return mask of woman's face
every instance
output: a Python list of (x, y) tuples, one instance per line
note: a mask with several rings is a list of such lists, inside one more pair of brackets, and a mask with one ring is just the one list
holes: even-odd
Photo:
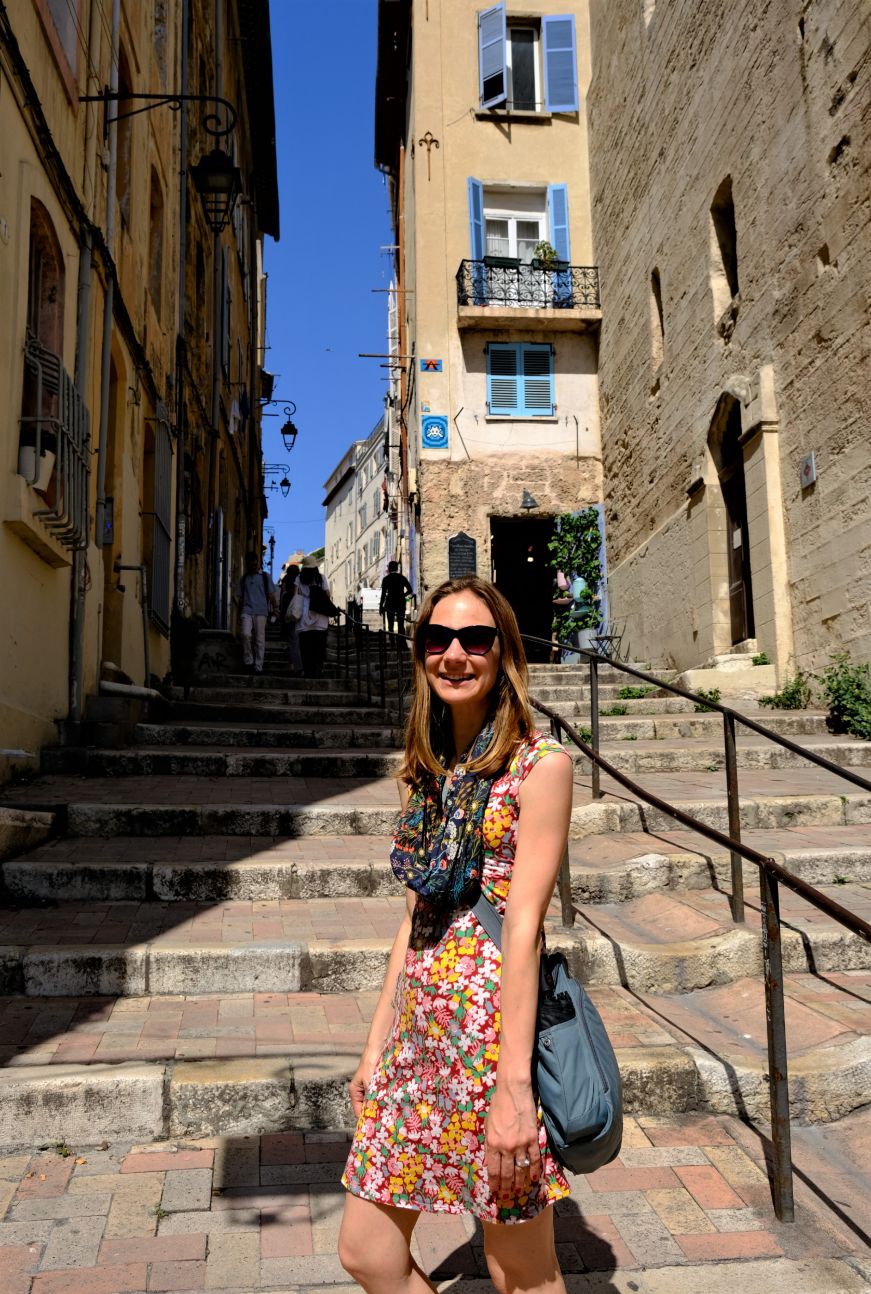
[[(443, 653), (424, 654), (424, 663), (427, 679), (434, 694), (449, 706), (465, 706), (486, 708), (486, 700), (498, 679), (501, 650), (498, 636), (486, 655), (468, 654), (455, 636)], [(429, 624), (457, 630), (467, 626), (495, 626), (495, 621), (486, 603), (472, 593), (466, 591), (445, 597), (435, 606)]]

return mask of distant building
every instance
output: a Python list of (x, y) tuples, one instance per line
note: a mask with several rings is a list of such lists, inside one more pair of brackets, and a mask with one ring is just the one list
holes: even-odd
[(589, 96), (593, 233), (606, 303), (599, 358), (611, 607), (626, 623), (626, 641), (647, 657), (684, 669), (739, 647), (765, 652), (780, 672), (821, 667), (832, 650), (848, 648), (857, 660), (871, 659), (871, 355), (868, 312), (871, 277), (871, 79), (871, 26), (867, 4), (838, 0), (792, 5), (610, 1), (591, 5), (593, 73)]
[(367, 439), (354, 442), (326, 481), (324, 504), (326, 511), (324, 568), (330, 582), (333, 601), (343, 608), (351, 598), (356, 600), (360, 588), (380, 588), (388, 560), (394, 555), (388, 522), (389, 487), (385, 446), (385, 425), (382, 417)]
[(380, 0), (376, 100), (376, 163), (388, 176), (396, 246), (391, 348), (398, 380), (391, 392), (389, 421), (398, 459), (397, 526), (410, 577), (431, 588), (455, 571), (474, 569), (506, 593), (527, 633), (551, 635), (553, 578), (547, 546), (557, 516), (599, 503), (602, 496), (596, 342), (601, 316), (589, 203), (586, 93), (590, 75), (588, 0), (528, 0), (521, 6), (442, 0), (438, 5)]

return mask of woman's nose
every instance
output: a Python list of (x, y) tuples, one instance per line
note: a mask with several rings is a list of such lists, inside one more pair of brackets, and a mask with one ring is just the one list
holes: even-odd
[(455, 635), (444, 654), (445, 658), (449, 660), (465, 660), (466, 654), (459, 640)]

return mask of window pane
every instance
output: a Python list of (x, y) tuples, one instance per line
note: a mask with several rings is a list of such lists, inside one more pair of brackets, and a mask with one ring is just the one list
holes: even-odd
[(527, 264), (532, 260), (535, 247), (540, 240), (540, 226), (538, 221), (532, 220), (517, 220), (517, 253), (522, 263)]
[(509, 231), (509, 223), (507, 219), (488, 219), (486, 221), (486, 249), (488, 255), (510, 256)]
[(518, 110), (535, 110), (537, 106), (535, 94), (535, 34), (531, 29), (509, 29), (509, 37), (511, 44), (511, 90), (512, 106)]

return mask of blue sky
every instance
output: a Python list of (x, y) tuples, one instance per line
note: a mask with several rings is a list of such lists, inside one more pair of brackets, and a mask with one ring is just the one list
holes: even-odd
[(368, 436), (383, 408), (384, 374), (377, 360), (357, 359), (358, 352), (386, 350), (387, 294), (371, 292), (389, 285), (391, 259), (379, 248), (392, 242), (386, 186), (373, 164), (373, 114), (378, 0), (334, 0), (328, 11), (309, 0), (271, 0), (281, 232), (280, 242), (266, 244), (268, 349), (263, 367), (278, 374), (274, 392), (298, 404), (294, 420), (301, 433), (291, 454), (286, 454), (278, 432), (284, 419), (280, 405), (266, 408), (281, 415), (263, 419), (263, 442), (266, 461), (288, 463), (292, 489), (286, 501), (277, 493), (269, 495), (269, 519), (276, 531), (275, 574), (286, 555), (296, 548), (312, 549), (323, 544), (323, 483), (352, 441)]

